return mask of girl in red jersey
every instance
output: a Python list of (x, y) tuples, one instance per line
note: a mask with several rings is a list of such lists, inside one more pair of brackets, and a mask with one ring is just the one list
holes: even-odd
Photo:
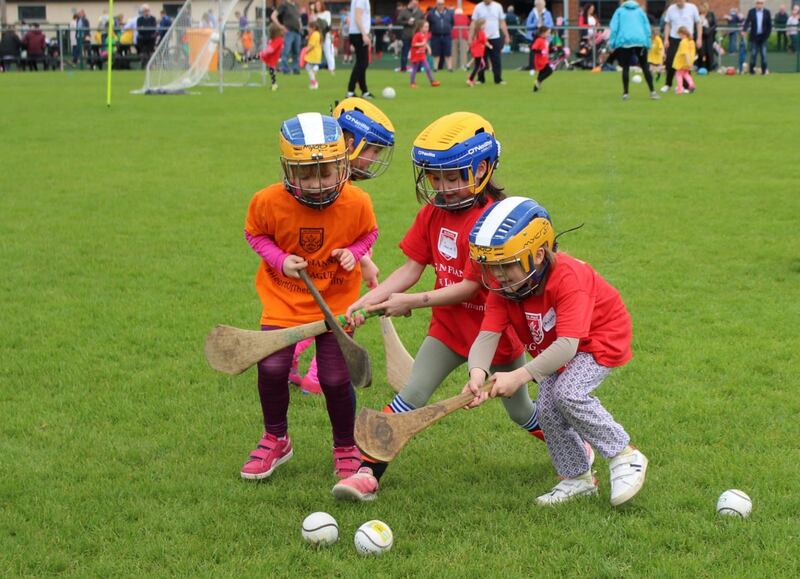
[(268, 28), (269, 44), (259, 53), (259, 57), (267, 68), (271, 79), (271, 90), (275, 92), (278, 88), (275, 72), (284, 46), (284, 32), (282, 27), (275, 23), (271, 23)]
[(533, 92), (538, 92), (541, 88), (542, 83), (553, 73), (549, 59), (549, 29), (545, 26), (540, 26), (537, 31), (537, 35), (531, 46), (531, 50), (534, 54), (534, 67), (537, 72), (537, 78), (533, 88)]
[[(316, 113), (304, 113), (285, 121), (281, 126), (280, 147), (284, 180), (257, 192), (250, 203), (245, 224), (245, 237), (255, 252), (262, 257), (256, 276), (256, 288), (262, 303), (261, 328), (266, 331), (294, 326), (318, 320), (323, 315), (297, 272), (304, 268), (332, 310), (340, 314), (358, 297), (361, 283), (359, 260), (377, 239), (377, 226), (369, 195), (348, 182), (350, 174), (348, 155), (341, 128), (334, 118)], [(240, 471), (243, 479), (257, 480), (269, 477), (276, 468), (290, 459), (293, 453), (287, 422), (289, 399), (288, 377), (295, 348), (294, 344), (267, 357), (258, 364), (258, 387), (266, 431)], [(333, 431), (334, 472), (340, 479), (353, 474), (360, 465), (360, 454), (354, 443), (355, 396), (343, 355), (332, 332), (315, 337), (320, 381)]]
[(485, 26), (485, 19), (477, 19), (474, 24), (474, 34), (471, 40), (470, 45), (471, 54), (474, 60), (474, 67), (468, 78), (467, 83), (470, 87), (475, 85), (475, 77), (487, 68), (485, 53), (487, 48), (491, 49), (491, 44), (488, 40), (484, 30)]
[[(586, 440), (610, 461), (611, 505), (617, 506), (631, 499), (643, 487), (648, 462), (646, 457), (630, 444), (630, 436), (592, 394), (614, 368), (624, 365), (631, 357), (631, 319), (618, 291), (587, 264), (557, 250), (553, 227), (548, 213), (532, 199), (511, 197), (489, 207), (476, 223), (469, 237), (471, 257), (480, 273), (483, 285), (491, 291), (479, 334), (469, 353), (470, 380), (464, 389), (476, 395), (469, 407), (478, 406), (490, 396), (514, 396), (533, 379), (539, 384), (537, 407), (551, 459), (561, 480), (552, 490), (536, 499), (540, 505), (557, 504), (580, 496), (597, 494), (597, 482), (584, 450)], [(512, 371), (492, 373), (490, 363), (500, 340), (510, 328), (523, 342), (534, 361)], [(490, 393), (481, 392), (480, 387), (488, 377), (494, 382)]]
[(426, 19), (417, 22), (412, 40), (409, 57), (409, 61), (411, 65), (410, 80), (410, 84), (411, 88), (416, 88), (416, 75), (420, 70), (424, 69), (432, 87), (440, 86), (440, 82), (435, 80), (428, 60), (428, 56), (431, 52), (429, 41), (429, 24)]
[[(466, 362), (469, 346), (478, 334), (487, 293), (480, 285), (478, 275), (470, 276), (467, 236), (487, 203), (505, 198), (502, 190), (491, 180), (498, 161), (500, 149), (491, 124), (477, 114), (460, 112), (442, 117), (427, 127), (416, 139), (412, 154), (415, 169), (418, 200), (425, 203), (400, 245), (407, 258), (406, 263), (392, 273), (380, 284), (348, 308), (348, 313), (357, 325), (363, 322), (363, 316), (352, 313), (363, 306), (369, 311), (380, 310), (391, 316), (407, 315), (414, 308), (431, 307), (433, 311), (429, 331), (417, 354), (409, 381), (383, 411), (400, 413), (424, 406), (437, 388), (453, 370)], [(365, 501), (376, 498), (380, 480), (388, 464), (364, 460), (358, 473), (339, 482), (331, 491), (337, 499)], [(504, 401), (507, 412), (513, 421), (529, 432), (540, 435), (535, 405), (526, 390), (522, 389)], [(492, 361), (492, 368), (509, 371), (522, 367), (525, 361), (521, 344), (509, 330), (501, 336), (497, 352)], [(436, 280), (433, 290), (420, 293), (403, 293), (418, 281), (428, 264), (435, 268)]]

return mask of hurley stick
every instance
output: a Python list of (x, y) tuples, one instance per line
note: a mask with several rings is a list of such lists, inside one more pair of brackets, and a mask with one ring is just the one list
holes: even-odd
[(380, 321), (383, 339), (385, 354), (387, 378), (390, 385), (395, 392), (399, 392), (409, 380), (414, 360), (402, 343), (392, 322), (390, 317), (381, 317)]
[[(463, 407), (475, 398), (471, 392), (465, 392), (445, 400), (406, 413), (386, 413), (364, 408), (357, 417), (355, 424), (355, 440), (360, 450), (370, 458), (384, 462), (390, 462), (409, 441), (414, 436), (445, 416)], [(481, 392), (490, 392), (494, 381), (487, 381), (481, 388)]]
[[(224, 325), (218, 325), (207, 336), (204, 350), (207, 361), (213, 369), (229, 374), (240, 374), (256, 363), (277, 351), (308, 338), (327, 332), (330, 328), (326, 320), (318, 321), (279, 330), (263, 331), (246, 330)], [(339, 316), (337, 326), (347, 325), (344, 316)], [(361, 312), (366, 317), (378, 315), (378, 312), (367, 314)]]
[(308, 288), (318, 306), (323, 313), (328, 324), (335, 337), (345, 359), (353, 386), (357, 388), (364, 388), (370, 386), (372, 381), (371, 364), (367, 351), (350, 337), (336, 321), (336, 318), (315, 286), (305, 270), (298, 270), (299, 275)]

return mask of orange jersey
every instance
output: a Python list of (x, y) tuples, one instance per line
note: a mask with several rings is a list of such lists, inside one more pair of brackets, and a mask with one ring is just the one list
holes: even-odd
[[(312, 209), (301, 204), (286, 191), (282, 183), (276, 183), (256, 193), (250, 203), (244, 229), (252, 236), (268, 235), (285, 252), (303, 257), (308, 263), (307, 272), (335, 315), (344, 313), (348, 306), (358, 299), (360, 291), (361, 271), (359, 263), (351, 272), (346, 272), (330, 254), (334, 249), (346, 248), (378, 227), (369, 196), (359, 188), (349, 183), (345, 184), (339, 197), (333, 204), (322, 210)], [(302, 280), (286, 277), (262, 260), (256, 275), (256, 288), (263, 305), (261, 324), (290, 327), (322, 319), (322, 314)]]

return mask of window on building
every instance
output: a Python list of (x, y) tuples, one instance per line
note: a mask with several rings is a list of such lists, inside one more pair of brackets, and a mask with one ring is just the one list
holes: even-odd
[(46, 5), (20, 5), (18, 8), (18, 20), (27, 22), (36, 21), (46, 21)]
[(652, 24), (658, 25), (661, 17), (667, 7), (667, 2), (664, 0), (651, 0), (647, 2), (647, 7), (646, 11), (649, 19)]
[(177, 16), (178, 13), (183, 5), (183, 3), (164, 3), (162, 6), (167, 15), (173, 18)]

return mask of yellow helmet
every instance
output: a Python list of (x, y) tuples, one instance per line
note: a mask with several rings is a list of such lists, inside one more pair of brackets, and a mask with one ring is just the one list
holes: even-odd
[(323, 209), (335, 201), (349, 177), (349, 164), (342, 132), (337, 122), (332, 117), (314, 113), (302, 113), (283, 122), (280, 133), (280, 152), (285, 188), (301, 203), (312, 208)]
[[(471, 207), (489, 182), (499, 162), (500, 145), (494, 135), (494, 129), (489, 122), (478, 114), (467, 112), (457, 112), (441, 117), (432, 123), (421, 132), (414, 142), (412, 152), (412, 161), (414, 166), (417, 196), (419, 200), (449, 210), (459, 210)], [(446, 194), (463, 188), (449, 189), (445, 186), (444, 171), (460, 170), (461, 179), (467, 182), (471, 194), (468, 198), (448, 203), (445, 198)], [(477, 175), (480, 164), (486, 161), (486, 171), (481, 177)]]
[(389, 166), (393, 153), (395, 141), (394, 137), (395, 129), (389, 118), (375, 105), (365, 99), (357, 97), (349, 97), (336, 104), (331, 115), (336, 119), (342, 130), (352, 135), (354, 140), (349, 159), (351, 163), (351, 178), (356, 179), (368, 179), (376, 177), (383, 173)]
[(487, 289), (498, 292), (511, 299), (518, 300), (527, 298), (538, 288), (549, 267), (548, 261), (537, 271), (535, 264), (535, 257), (538, 250), (543, 247), (556, 251), (555, 232), (548, 212), (534, 200), (522, 197), (509, 197), (488, 207), (475, 224), (469, 236), (470, 256), (481, 268), (482, 282)]

